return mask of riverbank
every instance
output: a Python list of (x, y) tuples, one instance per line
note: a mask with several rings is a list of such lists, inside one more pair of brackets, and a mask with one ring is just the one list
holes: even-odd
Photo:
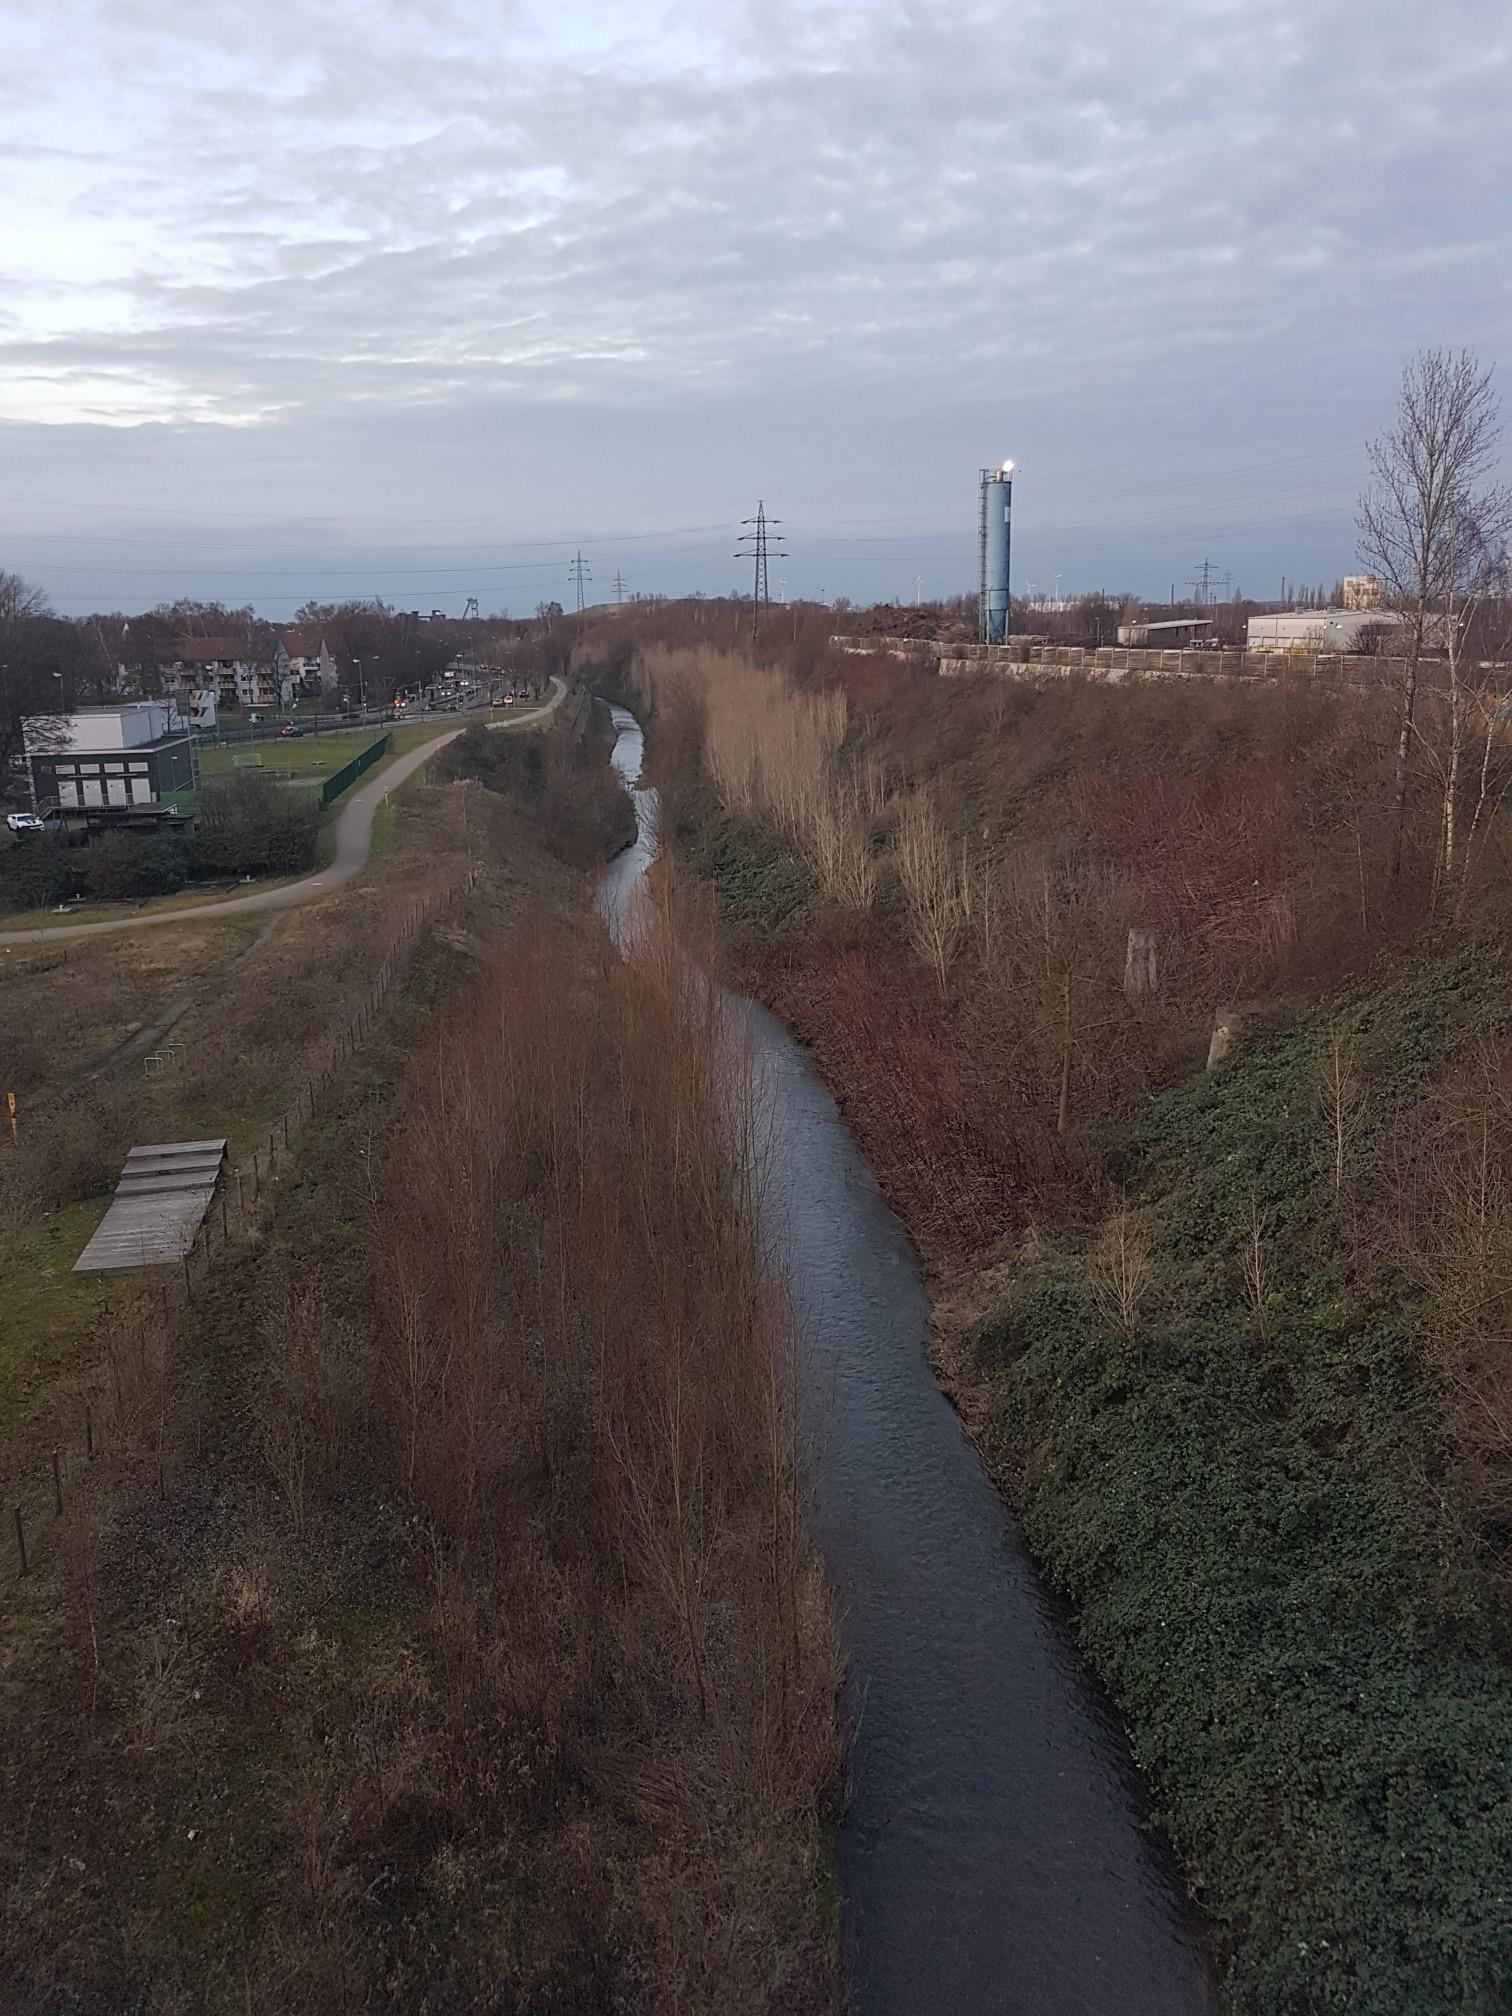
[[(795, 1319), (802, 1469), (812, 1525), (834, 1596), (846, 1669), (846, 1799), (837, 1842), (846, 2005), (862, 2016), (909, 2016), (935, 2001), (958, 2016), (991, 2016), (1009, 1980), (1027, 2006), (1105, 2016), (1204, 2016), (1210, 1989), (1168, 1861), (1146, 1835), (1132, 1771), (1105, 1705), (1076, 1656), (1063, 1614), (1039, 1584), (1019, 1538), (928, 1369), (928, 1298), (912, 1252), (845, 1123), (792, 1038), (754, 1003), (726, 994), (721, 1012), (756, 1093), (752, 1117), (738, 1126), (759, 1177), (762, 1227)], [(615, 929), (632, 928), (662, 822), (653, 791), (637, 791), (638, 845), (611, 863), (602, 898)], [(623, 711), (617, 766), (630, 784), (640, 776), (642, 734)], [(658, 877), (659, 899), (682, 907)]]
[[(1241, 902), (1242, 859), (1216, 877), (1200, 846), (1137, 822), (1104, 745), (1085, 741), (1087, 696), (1068, 695), (1053, 799), (1022, 799), (1016, 816), (1037, 821), (1035, 877), (976, 903), (938, 961), (924, 877), (888, 867), (905, 838), (907, 774), (884, 773), (868, 807), (868, 765), (894, 765), (918, 728), (835, 741), (839, 812), (765, 811), (725, 721), (722, 788), (706, 767), (712, 716), (672, 723), (666, 784), (680, 860), (716, 893), (731, 969), (801, 1035), (932, 1270), (941, 1366), (1045, 1573), (1076, 1602), (1080, 1643), (1112, 1695), (1210, 1925), (1231, 2008), (1248, 2011), (1483, 2012), (1512, 1994), (1508, 1838), (1505, 1534), (1509, 1456), (1499, 1335), (1508, 1230), (1505, 963), (1494, 935), (1353, 992), (1332, 976), (1399, 928), (1360, 863), (1353, 926), (1335, 910), (1324, 798), (1312, 812), (1312, 861), (1296, 845), (1291, 810), (1315, 788), (1305, 772), (1255, 771), (1255, 748), (1295, 732), (1278, 695), (1241, 720), (1230, 795), (1267, 870), (1259, 900)], [(1173, 847), (1200, 936), (1190, 948), (1161, 935), (1166, 993), (1140, 1003), (1122, 989), (1120, 892), (1056, 861), (1054, 827), (1084, 826), (1089, 812), (1173, 876)], [(1207, 1078), (1186, 990), (1195, 971), (1260, 972), (1274, 975), (1234, 1061)], [(941, 790), (992, 805), (991, 764), (1032, 770), (1031, 752), (981, 741), (982, 717), (948, 745)], [(1166, 810), (1198, 789), (1179, 764), (1141, 788)], [(1014, 979), (1016, 1000), (981, 963), (983, 928)], [(874, 883), (861, 905), (837, 895), (868, 854)], [(1332, 793), (1354, 728), (1327, 727)], [(848, 865), (823, 820), (838, 816), (862, 844)], [(1174, 722), (1188, 744), (1211, 724)], [(657, 705), (682, 706), (671, 678)]]
[[(433, 781), (398, 800), (391, 870), (410, 855), (414, 817), (430, 874), (473, 871), (416, 943), (401, 984), (328, 1075), (320, 1104), (183, 1300), (153, 1283), (115, 1299), (107, 1334), (76, 1332), (28, 1476), (61, 1441), (64, 1515), (32, 1524), (31, 1574), (6, 1585), (0, 1629), (9, 1742), (0, 1766), (0, 1966), (10, 2011), (371, 2009), (596, 2008), (832, 2011), (837, 1963), (825, 1820), (835, 1796), (835, 1679), (827, 1603), (796, 1519), (779, 1395), (780, 1309), (768, 1302), (741, 1179), (711, 1118), (707, 1029), (666, 961), (614, 960), (588, 908), (586, 872), (545, 840), (594, 831), (594, 809), (539, 822), (528, 793)], [(326, 932), (362, 944), (349, 893), (319, 916)]]

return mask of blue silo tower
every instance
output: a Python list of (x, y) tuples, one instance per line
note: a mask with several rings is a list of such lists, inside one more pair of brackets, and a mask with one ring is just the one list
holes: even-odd
[(1010, 566), (1012, 479), (1014, 462), (1006, 459), (999, 468), (980, 471), (979, 572), (979, 641), (1001, 645), (1008, 635), (1010, 610)]

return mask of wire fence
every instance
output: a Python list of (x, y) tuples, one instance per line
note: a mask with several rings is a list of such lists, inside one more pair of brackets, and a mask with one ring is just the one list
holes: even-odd
[(99, 1454), (124, 1438), (155, 1465), (159, 1490), (165, 1489), (171, 1339), (208, 1290), (215, 1265), (230, 1251), (240, 1249), (271, 1213), (274, 1183), (293, 1160), (302, 1131), (319, 1111), (323, 1095), (372, 1032), (387, 998), (404, 980), (413, 948), (429, 923), (476, 885), (477, 869), (470, 866), (453, 886), (413, 906), (369, 988), (346, 1024), (315, 1054), (292, 1099), (250, 1150), (225, 1168), (189, 1247), (177, 1264), (153, 1268), (161, 1318), (154, 1326), (103, 1326), (101, 1359), (44, 1448), (17, 1470), (6, 1493), (7, 1522), (12, 1531), (17, 1579), (30, 1577), (50, 1551), (75, 1494)]

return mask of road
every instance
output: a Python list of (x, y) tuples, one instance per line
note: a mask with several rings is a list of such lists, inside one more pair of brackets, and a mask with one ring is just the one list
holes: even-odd
[[(354, 789), (340, 811), (334, 826), (334, 859), (329, 866), (299, 880), (277, 887), (154, 913), (141, 913), (97, 922), (15, 929), (0, 933), (0, 946), (25, 945), (170, 926), (207, 917), (216, 919), (251, 912), (292, 908), (320, 898), (354, 878), (365, 866), (370, 853), (373, 821), (380, 803), (441, 748), (476, 723), (469, 721), (401, 756), (369, 782)], [(553, 711), (566, 695), (565, 682), (553, 677), (554, 694), (545, 705), (522, 716), (489, 725), (502, 730), (532, 725)]]

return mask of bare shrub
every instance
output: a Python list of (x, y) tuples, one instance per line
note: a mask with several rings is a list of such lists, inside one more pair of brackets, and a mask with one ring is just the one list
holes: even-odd
[(1464, 1458), (1473, 1494), (1483, 1508), (1500, 1519), (1512, 1512), (1512, 1159), (1512, 1075), (1505, 1044), (1487, 1040), (1479, 1044), (1422, 1103), (1411, 1124), (1393, 1135), (1393, 1172), (1398, 1213), (1393, 1258), (1404, 1265), (1423, 1293), (1418, 1346), (1447, 1403), (1449, 1426)]
[(1140, 1312), (1153, 1284), (1153, 1268), (1136, 1214), (1124, 1203), (1103, 1225), (1093, 1247), (1087, 1270), (1093, 1301), (1106, 1322), (1120, 1334), (1126, 1346), (1134, 1346)]
[(1269, 1342), (1268, 1309), (1270, 1266), (1257, 1200), (1251, 1198), (1248, 1223), (1241, 1237), (1238, 1254), (1238, 1267), (1244, 1295), (1256, 1335), (1263, 1344)]
[(910, 936), (916, 950), (930, 968), (942, 995), (971, 911), (970, 878), (947, 833), (928, 789), (922, 785), (903, 801), (895, 832), (894, 860), (905, 897)]
[[(793, 1916), (794, 1852), (834, 1766), (832, 1630), (798, 1507), (790, 1327), (755, 1228), (755, 1096), (738, 1033), (706, 972), (708, 921), (676, 916), (667, 897), (628, 962), (609, 956), (597, 934), (532, 921), (488, 969), (473, 1002), (415, 1061), (404, 1096), (406, 1127), (380, 1196), (387, 1316), (375, 1389), (378, 1460), (427, 1533), (427, 1644), (457, 1798), (491, 1800), (494, 1762), (477, 1748), (481, 1728), (507, 1728), (545, 1800), (563, 1773), (664, 1840), (670, 1865), (621, 1851), (626, 1921), (649, 1946), (667, 2004), (745, 2006), (741, 1986), (774, 1914)], [(809, 1949), (813, 2001), (824, 1999), (828, 1962)], [(737, 1910), (727, 1892), (738, 1869), (754, 1890)]]
[(1357, 1076), (1354, 1040), (1340, 1023), (1333, 1022), (1327, 1030), (1318, 1066), (1319, 1097), (1326, 1131), (1327, 1153), (1335, 1193), (1343, 1188), (1350, 1152), (1363, 1115), (1363, 1092)]
[(358, 1423), (360, 1375), (355, 1327), (333, 1313), (317, 1280), (298, 1282), (285, 1278), (276, 1282), (261, 1328), (266, 1364), (256, 1400), (257, 1433), (264, 1458), (285, 1498), (296, 1533), (303, 1533), (310, 1494), (327, 1487), (346, 1468), (349, 1445)]

